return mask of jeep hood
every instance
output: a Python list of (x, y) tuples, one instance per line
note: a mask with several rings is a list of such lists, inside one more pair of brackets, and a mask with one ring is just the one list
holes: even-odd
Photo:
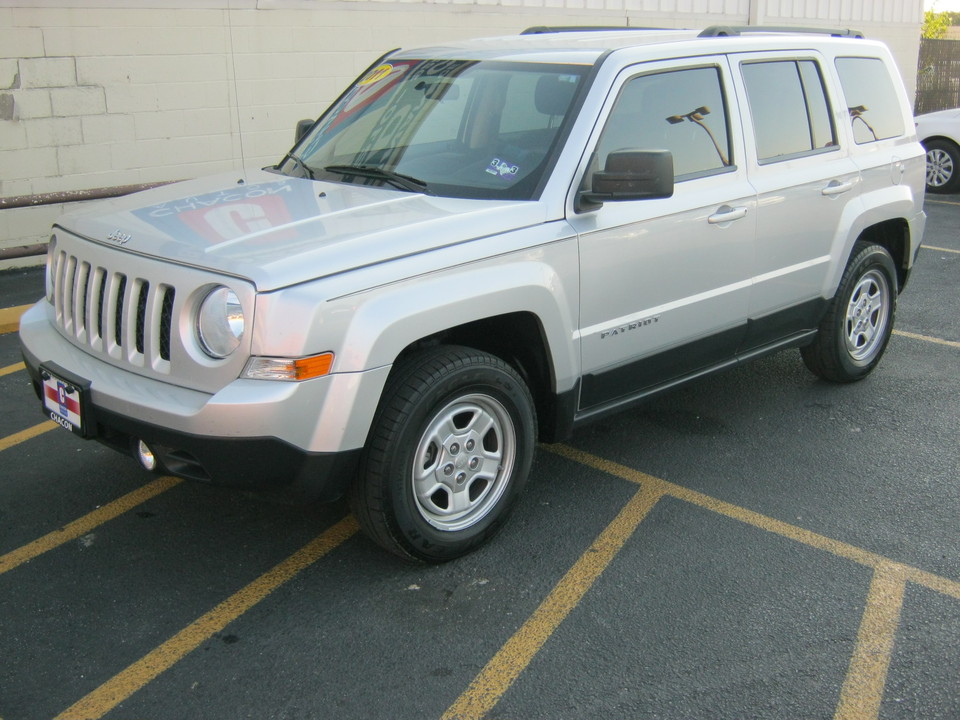
[(93, 241), (133, 253), (250, 279), (261, 292), (433, 250), (545, 222), (545, 212), (541, 203), (441, 198), (383, 188), (305, 180), (262, 171), (247, 172), (242, 179), (235, 173), (182, 182), (91, 205), (64, 217), (57, 225)]

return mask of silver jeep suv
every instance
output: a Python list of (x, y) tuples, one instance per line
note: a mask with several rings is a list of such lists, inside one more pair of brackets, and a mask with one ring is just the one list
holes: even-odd
[(375, 62), (317, 121), (299, 125), (297, 144), (276, 166), (176, 184), (88, 207), (57, 222), (50, 242), (46, 297), (21, 320), (22, 349), (47, 415), (73, 432), (134, 454), (149, 469), (216, 483), (293, 490), (326, 500), (347, 493), (358, 521), (377, 543), (402, 556), (440, 562), (472, 550), (498, 531), (526, 482), (537, 441), (558, 441), (580, 425), (690, 380), (773, 351), (798, 347), (809, 370), (833, 382), (858, 381), (877, 365), (890, 339), (897, 300), (919, 250), (923, 228), (924, 158), (901, 81), (886, 47), (849, 32), (712, 28), (703, 32), (537, 28), (524, 34), (392, 53)]

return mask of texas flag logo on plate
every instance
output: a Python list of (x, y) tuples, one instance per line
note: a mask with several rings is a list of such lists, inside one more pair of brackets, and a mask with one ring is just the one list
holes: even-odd
[(44, 405), (50, 412), (51, 418), (68, 429), (78, 428), (82, 426), (80, 407), (79, 391), (76, 387), (52, 376), (44, 379)]

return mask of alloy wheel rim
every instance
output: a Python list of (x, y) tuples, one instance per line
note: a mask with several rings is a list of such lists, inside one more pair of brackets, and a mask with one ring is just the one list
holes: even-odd
[(855, 362), (865, 364), (871, 361), (881, 349), (890, 315), (890, 289), (885, 275), (877, 270), (871, 270), (862, 276), (851, 294), (846, 313), (844, 335), (846, 350)]
[(926, 157), (926, 181), (928, 186), (935, 187), (942, 187), (950, 181), (954, 172), (954, 165), (953, 158), (946, 151), (939, 149), (932, 149), (927, 152)]
[(470, 394), (451, 401), (433, 416), (422, 436), (415, 453), (411, 479), (414, 500), (421, 517), (436, 529), (447, 532), (464, 530), (483, 520), (497, 504), (505, 492), (515, 465), (517, 449), (516, 431), (512, 418), (503, 404), (488, 395)]

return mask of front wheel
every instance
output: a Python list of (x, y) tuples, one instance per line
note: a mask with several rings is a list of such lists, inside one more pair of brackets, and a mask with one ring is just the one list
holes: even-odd
[(813, 343), (800, 349), (807, 368), (824, 379), (836, 382), (852, 382), (863, 378), (873, 370), (885, 351), (893, 329), (897, 296), (897, 278), (894, 263), (888, 251), (880, 245), (859, 242), (855, 246), (840, 283), (837, 293), (830, 303)]
[(497, 357), (465, 348), (443, 347), (414, 354), (398, 365), (388, 381), (350, 497), (350, 505), (361, 526), (372, 539), (391, 552), (407, 558), (435, 562), (453, 559), (476, 549), (500, 529), (526, 481), (534, 453), (536, 427), (535, 412), (530, 392), (515, 370)]

